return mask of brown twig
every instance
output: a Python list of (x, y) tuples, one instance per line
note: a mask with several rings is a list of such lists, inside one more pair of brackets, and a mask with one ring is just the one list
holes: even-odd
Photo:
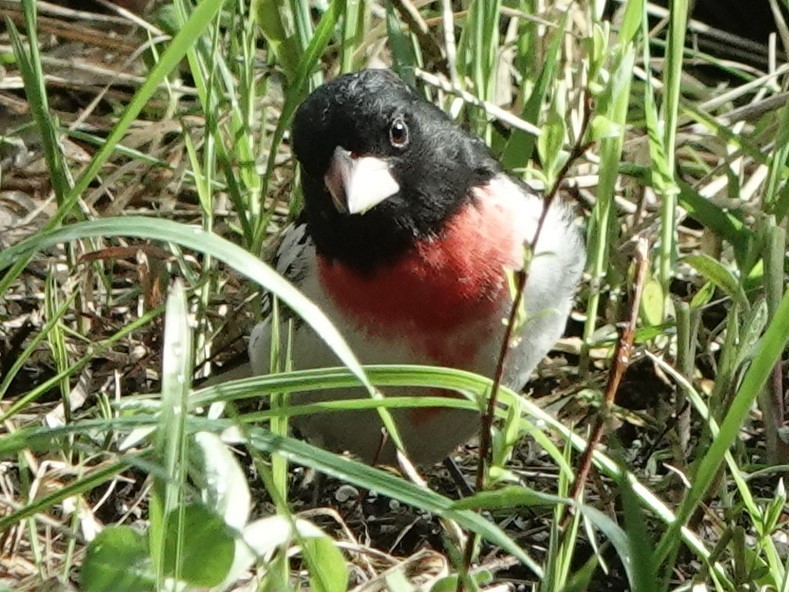
[[(39, 32), (55, 35), (61, 38), (84, 43), (88, 45), (111, 48), (123, 52), (130, 52), (137, 48), (135, 44), (117, 36), (111, 36), (109, 32), (97, 30), (72, 21), (66, 21), (56, 18), (39, 15), (37, 19)], [(10, 2), (6, 0), (0, 0), (0, 17), (8, 17), (19, 27), (24, 27), (24, 19), (21, 4), (17, 2)], [(127, 22), (123, 24), (128, 26)]]
[(609, 416), (622, 378), (630, 363), (640, 302), (648, 268), (648, 243), (646, 237), (640, 237), (637, 242), (636, 255), (636, 277), (627, 318), (622, 328), (616, 345), (613, 363), (610, 369), (604, 397), (604, 408), (598, 415), (586, 447), (579, 461), (570, 496), (574, 501), (579, 499), (591, 469), (594, 450), (601, 442)]
[[(498, 394), (503, 378), (504, 368), (512, 337), (512, 332), (525, 290), (529, 275), (529, 269), (525, 266), (515, 273), (515, 291), (500, 349), (486, 410), (481, 417), (481, 430), (478, 460), (475, 483), (477, 493), (485, 489), (485, 474), (491, 451), (491, 431), (498, 399)], [(581, 128), (578, 135), (579, 141), (573, 148), (569, 156), (557, 175), (556, 181), (550, 191), (544, 198), (543, 206), (533, 239), (529, 243), (529, 252), (534, 253), (543, 229), (548, 212), (561, 186), (573, 163), (587, 151), (591, 143), (580, 144), (585, 136), (590, 121), (591, 109), (588, 97), (584, 97), (584, 110)], [(477, 535), (472, 535), (468, 538), (464, 553), (463, 574), (469, 574)], [(463, 589), (465, 577), (460, 577), (458, 581), (458, 592)]]
[(441, 46), (436, 39), (431, 33), (428, 26), (420, 13), (410, 0), (392, 0), (391, 3), (406, 23), (419, 42), (419, 46), (435, 60), (433, 67), (440, 70), (444, 73), (449, 74), (449, 69), (446, 57)]

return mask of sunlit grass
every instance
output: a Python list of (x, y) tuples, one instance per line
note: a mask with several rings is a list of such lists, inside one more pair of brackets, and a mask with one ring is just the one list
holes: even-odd
[[(601, 6), (545, 4), (524, 0), (414, 3), (361, 1), (231, 3), (176, 0), (166, 7), (176, 35), (155, 39), (143, 82), (113, 115), (109, 129), (68, 129), (54, 113), (41, 56), (47, 46), (33, 0), (25, 0), (8, 32), (8, 69), (19, 74), (40, 142), (55, 208), (37, 228), (0, 251), (0, 311), (12, 311), (21, 297), (38, 316), (2, 366), (4, 500), (0, 531), (15, 534), (9, 556), (26, 560), (29, 572), (10, 588), (34, 591), (44, 579), (70, 580), (72, 566), (87, 566), (77, 578), (83, 590), (149, 590), (238, 588), (255, 572), (261, 589), (345, 590), (385, 572), (368, 559), (386, 555), (375, 541), (350, 544), (348, 532), (301, 513), (287, 475), (303, 466), (440, 518), (442, 544), (434, 546), (446, 569), (431, 575), (440, 590), (514, 580), (545, 591), (597, 589), (612, 573), (631, 590), (757, 589), (789, 590), (786, 543), (786, 496), (780, 476), (788, 463), (783, 412), (789, 320), (786, 247), (789, 107), (776, 100), (784, 75), (762, 75), (731, 61), (720, 67), (735, 78), (726, 91), (695, 80), (685, 43), (688, 3), (672, 1), (666, 29), (647, 44), (653, 26), (643, 1), (627, 0), (612, 21), (604, 20)], [(270, 239), (300, 206), (299, 183), (288, 148), (288, 130), (297, 104), (322, 80), (372, 62), (388, 65), (487, 141), (509, 169), (544, 189), (558, 181), (587, 224), (588, 269), (577, 304), (570, 362), (560, 369), (552, 396), (536, 400), (502, 389), (487, 490), (457, 503), (450, 493), (327, 452), (285, 434), (287, 417), (365, 408), (445, 407), (482, 408), (490, 380), (452, 369), (361, 366), (324, 314), (260, 260)], [(346, 367), (269, 375), (205, 386), (193, 382), (210, 369), (228, 316), (237, 315), (246, 333), (260, 314), (258, 288), (274, 293), (327, 341)], [(670, 394), (640, 392), (646, 410), (619, 408), (581, 501), (568, 499), (586, 432), (585, 413), (595, 413), (631, 287), (633, 240), (641, 235), (649, 239), (651, 264), (636, 334), (635, 358)], [(174, 214), (129, 206), (122, 216), (105, 215), (85, 194), (110, 178), (105, 192), (113, 197), (141, 179), (111, 174), (126, 163), (163, 170), (178, 180)], [(289, 406), (285, 394), (361, 384), (371, 389), (415, 385), (457, 390), (458, 398), (379, 398)], [(158, 121), (175, 121), (179, 160), (147, 154), (133, 143), (135, 129)], [(523, 437), (552, 478), (524, 477), (524, 463), (513, 451)], [(392, 589), (430, 569), (406, 571), (404, 559), (387, 557)], [(485, 543), (472, 566), (462, 566), (463, 534), (476, 533)], [(81, 140), (91, 159), (82, 165), (64, 154), (66, 138)], [(106, 518), (101, 507), (117, 495), (135, 504)], [(11, 344), (12, 312), (3, 312), (0, 337)], [(491, 556), (515, 565), (508, 571), (490, 568)], [(616, 420), (639, 433), (623, 442)], [(46, 367), (50, 373), (26, 384), (35, 367)], [(571, 154), (577, 156), (564, 179), (558, 175)], [(184, 83), (197, 90), (188, 100), (178, 92)], [(248, 403), (271, 398), (276, 404), (252, 409)], [(136, 483), (133, 495), (117, 493), (125, 483)], [(149, 107), (157, 97), (169, 106), (161, 112)]]

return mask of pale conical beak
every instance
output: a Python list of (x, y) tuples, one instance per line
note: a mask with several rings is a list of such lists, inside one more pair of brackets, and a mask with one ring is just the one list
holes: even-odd
[(337, 147), (334, 152), (327, 172), (324, 177), (324, 182), (332, 197), (333, 202), (338, 211), (343, 213), (356, 214), (364, 213), (399, 191), (399, 185), (393, 177), (385, 160), (370, 156), (355, 156), (341, 147)]

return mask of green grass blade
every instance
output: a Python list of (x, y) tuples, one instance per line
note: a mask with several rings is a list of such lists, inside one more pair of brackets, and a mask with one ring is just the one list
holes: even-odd
[[(539, 75), (532, 89), (520, 115), (521, 119), (533, 123), (538, 122), (541, 109), (555, 81), (556, 75), (556, 67), (561, 54), (562, 43), (564, 38), (569, 12), (565, 12), (558, 24), (557, 30), (552, 31), (553, 39), (548, 49)], [(537, 138), (533, 135), (521, 130), (513, 130), (502, 153), (501, 162), (506, 171), (525, 166), (531, 158), (534, 150)]]
[(665, 157), (665, 172), (671, 175), (670, 180), (663, 186), (661, 210), (661, 233), (659, 257), (658, 276), (665, 295), (668, 293), (669, 284), (674, 274), (677, 246), (676, 194), (677, 190), (674, 180), (674, 173), (676, 166), (676, 139), (680, 97), (680, 86), (683, 66), (684, 46), (688, 15), (688, 0), (670, 0), (669, 42), (665, 60), (665, 81), (662, 123), (664, 133), (662, 146)]
[(662, 561), (680, 543), (677, 534), (679, 529), (696, 509), (711, 485), (720, 465), (724, 462), (725, 453), (738, 436), (741, 428), (752, 406), (789, 341), (789, 292), (782, 300), (772, 322), (765, 332), (758, 352), (751, 363), (721, 425), (719, 434), (713, 440), (705, 455), (701, 459), (693, 476), (692, 484), (677, 513), (676, 519), (661, 539), (657, 553)]
[(537, 574), (542, 573), (539, 565), (500, 529), (474, 512), (454, 509), (453, 501), (432, 491), (415, 485), (384, 471), (328, 452), (292, 438), (283, 438), (258, 428), (253, 428), (249, 430), (252, 438), (251, 444), (270, 453), (283, 454), (292, 462), (307, 466), (350, 483), (365, 487), (413, 506), (454, 521), (463, 527), (476, 533), (515, 556)]
[(40, 136), (53, 190), (58, 204), (63, 204), (71, 188), (72, 182), (58, 138), (57, 120), (51, 115), (39, 51), (37, 33), (36, 2), (29, 0), (24, 0), (23, 5), (28, 43), (26, 48), (16, 27), (11, 19), (6, 16), (6, 25), (8, 30), (18, 67), (23, 79), (27, 101)]
[(63, 242), (91, 237), (130, 236), (175, 243), (210, 255), (236, 269), (280, 298), (316, 330), (338, 356), (357, 376), (362, 383), (372, 389), (359, 363), (343, 338), (323, 312), (269, 266), (240, 247), (219, 236), (209, 233), (202, 229), (162, 219), (132, 216), (116, 218), (109, 218), (79, 223), (37, 234), (0, 253), (0, 270), (7, 268), (19, 259), (29, 257), (34, 253)]
[[(175, 576), (178, 580), (183, 547), (186, 543), (183, 539), (183, 510), (186, 499), (187, 457), (186, 423), (189, 410), (189, 396), (192, 373), (193, 356), (192, 335), (188, 323), (188, 311), (185, 291), (182, 283), (177, 279), (171, 287), (167, 300), (163, 346), (161, 394), (162, 406), (154, 442), (154, 456), (164, 469), (164, 476), (154, 477), (154, 495), (151, 502), (150, 549), (157, 573), (163, 579), (165, 572), (165, 549), (171, 545), (175, 546)], [(166, 523), (175, 520), (176, 541), (167, 540), (172, 534), (171, 527)]]
[[(314, 73), (316, 66), (333, 35), (340, 16), (345, 10), (345, 0), (335, 0), (323, 15), (309, 44), (300, 59), (293, 80), (287, 89), (282, 111), (275, 130), (271, 137), (267, 162), (261, 190), (261, 195), (266, 195), (270, 176), (275, 169), (275, 163), (279, 146), (298, 106), (310, 90), (310, 83), (314, 81)], [(266, 235), (266, 221), (262, 219), (257, 221), (251, 252), (259, 252)]]

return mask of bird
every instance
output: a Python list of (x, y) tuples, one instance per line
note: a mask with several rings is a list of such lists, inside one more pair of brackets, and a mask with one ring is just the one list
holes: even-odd
[[(545, 201), (532, 188), (504, 171), (485, 141), (467, 131), (389, 69), (366, 69), (338, 76), (316, 88), (296, 109), (289, 141), (299, 167), (304, 209), (281, 236), (272, 265), (290, 280), (330, 318), (363, 364), (427, 364), (467, 370), (493, 378), (512, 301), (507, 272), (523, 268), (525, 246), (533, 240)], [(554, 199), (534, 250), (524, 294), (526, 317), (507, 356), (502, 384), (520, 391), (539, 362), (563, 334), (585, 263), (584, 237), (573, 206), (562, 199)], [(393, 410), (393, 417), (409, 458), (416, 466), (433, 464), (473, 437), (480, 427), (479, 412), (442, 406)], [(375, 409), (296, 415), (291, 421), (305, 438), (335, 452), (349, 452), (366, 463), (395, 464), (396, 450), (390, 441), (382, 447), (382, 425)], [(283, 352), (290, 325), (290, 353), (294, 370), (338, 366), (338, 359), (306, 322), (289, 325), (282, 314), (275, 333), (271, 316), (254, 327), (247, 347), (253, 374), (269, 372), (273, 334), (280, 337)], [(292, 404), (369, 396), (363, 387), (292, 394)], [(386, 396), (454, 395), (446, 390), (400, 387), (383, 390)]]

